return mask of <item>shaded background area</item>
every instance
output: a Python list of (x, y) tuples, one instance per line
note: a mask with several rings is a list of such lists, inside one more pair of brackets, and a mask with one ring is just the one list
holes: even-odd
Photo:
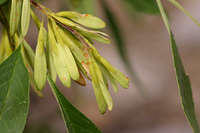
[[(174, 72), (170, 53), (169, 40), (166, 30), (159, 16), (147, 15), (134, 12), (124, 5), (121, 1), (111, 0), (107, 0), (118, 21), (121, 32), (124, 37), (129, 61), (144, 86), (145, 95), (141, 94), (135, 85), (135, 81), (131, 81), (129, 89), (122, 89), (116, 94), (111, 90), (114, 101), (114, 107), (112, 112), (108, 112), (104, 115), (101, 115), (98, 110), (93, 90), (89, 81), (86, 87), (82, 87), (73, 82), (72, 88), (64, 88), (58, 80), (58, 84), (65, 96), (82, 112), (87, 116), (105, 133), (192, 133), (192, 130), (187, 122), (183, 112), (181, 108), (179, 95)], [(199, 36), (200, 32), (200, 28), (196, 26), (193, 22), (182, 13), (171, 5), (167, 3), (164, 5), (167, 7), (173, 29), (186, 71), (190, 75), (194, 97), (194, 101), (196, 104), (196, 110), (198, 118), (200, 118), (200, 90), (199, 92), (200, 84), (200, 65), (199, 61), (200, 57), (200, 46), (199, 44), (200, 40)], [(45, 89), (43, 98), (38, 97), (33, 91), (31, 94), (31, 107), (29, 115), (28, 122), (25, 133), (64, 133), (65, 129), (64, 124), (59, 113), (58, 107), (48, 85)], [(123, 63), (120, 58), (115, 46), (115, 40), (111, 45), (107, 45), (96, 43), (95, 45), (103, 56), (119, 69), (131, 77), (130, 73), (126, 71)], [(200, 21), (199, 10), (200, 1), (182, 1), (183, 6), (188, 10)], [(52, 0), (42, 2), (45, 6), (56, 11), (67, 9), (67, 4), (64, 0), (60, 2)], [(27, 39), (34, 47), (37, 39), (37, 29), (33, 23)], [(106, 20), (101, 7), (97, 4), (97, 15), (103, 19)], [(105, 29), (105, 32), (109, 33), (109, 29)]]

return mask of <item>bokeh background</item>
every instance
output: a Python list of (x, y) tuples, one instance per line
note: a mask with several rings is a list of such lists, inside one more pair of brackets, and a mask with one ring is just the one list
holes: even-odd
[[(181, 108), (180, 100), (170, 51), (169, 38), (167, 32), (159, 15), (143, 14), (131, 9), (128, 4), (125, 4), (123, 0), (106, 0), (106, 2), (115, 17), (124, 40), (124, 44), (125, 52), (128, 56), (129, 62), (132, 66), (133, 74), (128, 71), (117, 50), (115, 39), (112, 37), (112, 44), (108, 45), (97, 43), (95, 45), (103, 56), (111, 62), (111, 63), (130, 77), (131, 81), (129, 89), (121, 89), (116, 95), (110, 88), (114, 101), (114, 107), (112, 112), (108, 112), (104, 115), (101, 115), (98, 110), (91, 83), (88, 81), (87, 87), (82, 87), (73, 82), (72, 88), (66, 88), (61, 85), (59, 81), (57, 83), (66, 97), (68, 99), (82, 112), (88, 117), (105, 133), (192, 133), (192, 130), (187, 122), (187, 121)], [(190, 19), (172, 5), (164, 1), (164, 3), (168, 13), (179, 49), (186, 71), (190, 75), (193, 91), (194, 101), (196, 105), (196, 109), (198, 120), (200, 117), (200, 62), (200, 28), (193, 23)], [(65, 133), (65, 127), (59, 112), (58, 106), (52, 94), (48, 85), (47, 85), (43, 92), (44, 96), (41, 98), (36, 95), (32, 90), (31, 95), (31, 107), (25, 133)], [(43, 0), (43, 4), (54, 11), (67, 10), (69, 9), (69, 4), (64, 0)], [(180, 0), (180, 3), (196, 18), (200, 21), (199, 8), (200, 2), (196, 0), (192, 0), (188, 1)], [(37, 30), (34, 24), (32, 23), (27, 39), (34, 49), (37, 39)], [(96, 2), (94, 10), (96, 10), (95, 14), (104, 20), (107, 21), (102, 7), (99, 2)], [(108, 27), (104, 30), (112, 36), (112, 33)]]

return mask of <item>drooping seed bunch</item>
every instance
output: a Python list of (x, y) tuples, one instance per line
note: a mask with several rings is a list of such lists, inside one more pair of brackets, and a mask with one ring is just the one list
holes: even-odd
[[(82, 85), (86, 85), (85, 78), (91, 80), (100, 112), (105, 113), (107, 109), (112, 110), (113, 106), (113, 102), (109, 90), (109, 84), (113, 87), (114, 91), (118, 92), (118, 84), (124, 88), (128, 88), (129, 81), (126, 76), (111, 65), (107, 60), (102, 57), (93, 45), (93, 41), (96, 41), (108, 44), (110, 41), (108, 35), (97, 30), (105, 28), (105, 23), (100, 19), (94, 16), (87, 14), (80, 14), (76, 12), (65, 11), (56, 13), (53, 12), (39, 4), (32, 1), (32, 4), (43, 12), (47, 16), (48, 24), (47, 23), (48, 31), (45, 29), (43, 21), (41, 22), (31, 9), (29, 0), (12, 0), (10, 19), (10, 27), (9, 34), (5, 30), (3, 33), (0, 50), (6, 50), (11, 52), (6, 52), (6, 54), (0, 54), (0, 60), (8, 56), (12, 52), (6, 45), (9, 40), (8, 36), (12, 37), (16, 45), (22, 44), (22, 54), (24, 58), (24, 62), (29, 72), (32, 86), (39, 94), (46, 84), (47, 74), (55, 81), (57, 76), (58, 76), (63, 85), (67, 87), (71, 87), (71, 81), (73, 80)], [(30, 19), (30, 15), (39, 29), (38, 39), (35, 54), (24, 38), (28, 30)]]

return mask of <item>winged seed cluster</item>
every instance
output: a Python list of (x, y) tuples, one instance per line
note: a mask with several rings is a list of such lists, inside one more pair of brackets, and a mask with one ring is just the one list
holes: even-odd
[[(63, 85), (67, 87), (71, 87), (71, 81), (73, 80), (82, 85), (86, 85), (85, 78), (91, 80), (100, 112), (105, 113), (107, 109), (112, 110), (113, 104), (112, 98), (108, 89), (108, 84), (110, 83), (116, 93), (118, 90), (118, 84), (124, 88), (128, 88), (129, 81), (126, 76), (111, 65), (107, 60), (102, 57), (93, 45), (93, 41), (96, 41), (108, 44), (110, 41), (108, 35), (97, 30), (105, 28), (105, 23), (100, 19), (94, 16), (86, 14), (80, 14), (76, 12), (65, 11), (56, 13), (52, 12), (48, 9), (37, 3), (31, 1), (33, 5), (40, 9), (48, 18), (48, 33), (45, 28), (42, 20), (41, 22), (31, 9), (29, 0), (12, 0), (10, 18), (10, 31), (3, 30), (0, 48), (0, 62), (10, 55), (14, 49), (21, 44), (22, 48), (22, 53), (24, 60), (24, 62), (28, 70), (32, 86), (38, 94), (44, 88), (48, 74), (55, 82), (57, 76), (58, 76)], [(39, 29), (39, 33), (35, 54), (29, 45), (24, 39), (29, 27), (30, 15)], [(14, 48), (13, 50), (9, 37), (14, 40)]]

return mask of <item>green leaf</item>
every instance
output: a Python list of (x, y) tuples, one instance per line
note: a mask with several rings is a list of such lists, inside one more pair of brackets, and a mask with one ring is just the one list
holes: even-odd
[(21, 54), (20, 53), (20, 47), (6, 60), (0, 66), (0, 117), (0, 132), (5, 133), (22, 133), (25, 126), (26, 120), (28, 114), (29, 102), (29, 82), (28, 73), (24, 65)]
[(158, 5), (166, 27), (170, 36), (171, 47), (173, 60), (174, 61), (174, 65), (176, 73), (176, 77), (179, 89), (180, 89), (180, 93), (182, 102), (183, 109), (186, 116), (190, 124), (193, 129), (194, 133), (199, 133), (200, 131), (198, 123), (195, 112), (194, 102), (193, 101), (192, 90), (190, 82), (188, 75), (186, 75), (183, 64), (182, 63), (176, 43), (176, 41), (175, 40), (169, 24), (167, 16), (160, 0), (157, 0)]
[(49, 83), (50, 84), (54, 95), (60, 107), (62, 114), (64, 120), (66, 125), (68, 128), (69, 133), (101, 133), (101, 131), (85, 116), (72, 105), (63, 95), (58, 89), (55, 84), (50, 78), (48, 75), (48, 79)]
[(156, 4), (156, 1), (154, 0), (124, 0), (127, 4), (129, 6), (135, 9), (136, 11), (149, 14), (158, 14), (159, 12), (159, 10)]
[(195, 109), (193, 101), (192, 90), (189, 77), (185, 73), (183, 65), (180, 57), (178, 51), (174, 37), (172, 33), (171, 33), (170, 37), (171, 45), (173, 56), (174, 64), (176, 72), (176, 76), (181, 95), (183, 108), (186, 116), (192, 127), (194, 131), (194, 133), (198, 133), (200, 132), (198, 122), (196, 118)]

